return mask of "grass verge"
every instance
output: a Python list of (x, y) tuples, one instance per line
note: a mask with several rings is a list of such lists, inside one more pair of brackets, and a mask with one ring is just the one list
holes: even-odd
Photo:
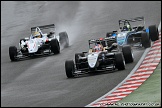
[(137, 89), (132, 92), (131, 94), (124, 98), (120, 101), (117, 102), (118, 106), (121, 107), (160, 107), (161, 105), (161, 61), (158, 66), (150, 77)]

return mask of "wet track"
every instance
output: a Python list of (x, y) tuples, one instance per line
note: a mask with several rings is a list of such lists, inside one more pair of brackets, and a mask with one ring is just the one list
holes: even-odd
[[(31, 106), (29, 107), (38, 106), (54, 106), (52, 107), (69, 106), (85, 106), (111, 90), (126, 77), (136, 64), (145, 50), (142, 48), (133, 50), (135, 62), (126, 65), (126, 70), (113, 72), (108, 72), (96, 75), (85, 75), (78, 78), (67, 79), (65, 72), (65, 60), (70, 59), (74, 59), (74, 54), (78, 52), (87, 51), (88, 49), (88, 39), (100, 37), (105, 37), (106, 32), (118, 29), (118, 20), (122, 18), (131, 18), (141, 16), (145, 16), (146, 26), (153, 24), (158, 25), (161, 18), (161, 2), (136, 1), (131, 1), (125, 2), (121, 1), (100, 1), (96, 2), (88, 1), (71, 1), (73, 2), (65, 1), (41, 1), (37, 2), (33, 1), (26, 1), (16, 2), (12, 1), (8, 2), (6, 1), (1, 2), (1, 106)], [(61, 50), (60, 54), (52, 56), (25, 60), (17, 62), (12, 62), (10, 61), (8, 52), (9, 46), (14, 45), (18, 46), (19, 39), (30, 35), (30, 27), (40, 25), (52, 24), (50, 23), (55, 23), (57, 32), (66, 31), (68, 32), (70, 43), (70, 47)]]

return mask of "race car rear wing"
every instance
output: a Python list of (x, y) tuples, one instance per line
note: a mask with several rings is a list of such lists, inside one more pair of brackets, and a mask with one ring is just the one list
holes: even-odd
[(39, 27), (41, 31), (43, 29), (55, 28), (55, 24), (50, 24), (48, 25), (39, 26), (35, 27), (31, 27), (31, 32), (35, 31), (36, 28)]
[[(122, 29), (125, 25), (129, 24), (130, 25), (134, 24), (132, 25), (136, 25), (137, 27), (138, 24), (142, 26), (145, 26), (145, 20), (143, 16), (142, 17), (138, 17), (127, 19), (123, 19), (119, 20), (119, 28)], [(131, 22), (139, 22), (135, 24), (136, 23), (133, 23), (131, 24)], [(142, 20), (142, 24), (141, 22)]]
[(119, 20), (119, 25), (127, 21), (130, 22), (131, 22), (144, 21), (144, 17), (135, 17), (137, 18), (124, 19)]

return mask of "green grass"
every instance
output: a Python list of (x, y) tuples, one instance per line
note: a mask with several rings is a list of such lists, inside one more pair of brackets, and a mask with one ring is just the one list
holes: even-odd
[[(120, 101), (118, 101), (118, 106), (120, 103), (120, 107), (125, 107), (127, 106), (127, 103), (138, 103), (139, 106), (137, 107), (149, 107), (147, 106), (152, 107), (157, 107), (161, 106), (161, 63), (159, 63), (158, 67), (156, 69), (150, 77), (137, 89), (132, 92), (131, 94), (124, 98)], [(142, 103), (146, 103), (148, 104), (144, 106), (140, 105), (139, 104), (139, 103), (144, 104)], [(130, 107), (134, 104), (129, 104), (132, 105), (128, 107)], [(154, 104), (158, 104), (159, 105), (154, 105)], [(126, 106), (122, 106), (125, 105), (126, 105)]]

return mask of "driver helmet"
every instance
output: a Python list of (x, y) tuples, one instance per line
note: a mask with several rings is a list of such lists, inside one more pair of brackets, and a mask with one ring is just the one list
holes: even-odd
[(41, 34), (39, 32), (35, 32), (34, 35), (35, 38), (41, 38)]
[(102, 46), (101, 45), (97, 43), (96, 45), (95, 43), (94, 50), (95, 52), (102, 51)]
[(128, 23), (127, 26), (127, 30), (129, 30), (130, 32), (131, 28), (131, 27)]

